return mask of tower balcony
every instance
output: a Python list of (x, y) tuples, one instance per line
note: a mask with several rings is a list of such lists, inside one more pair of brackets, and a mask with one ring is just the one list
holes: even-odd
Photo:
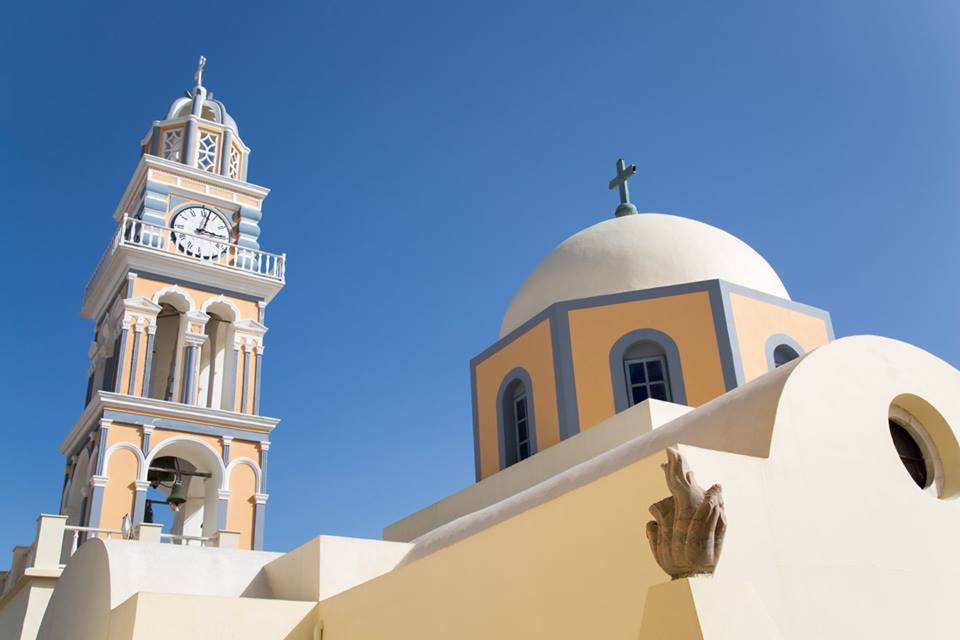
[(148, 223), (124, 213), (117, 229), (84, 289), (83, 317), (97, 318), (128, 271), (141, 271), (231, 291), (241, 291), (269, 302), (285, 284), (286, 255), (242, 247), (231, 241), (221, 242), (211, 238)]

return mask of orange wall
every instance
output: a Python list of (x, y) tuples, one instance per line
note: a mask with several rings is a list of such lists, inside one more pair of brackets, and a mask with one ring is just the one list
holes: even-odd
[(767, 372), (766, 341), (772, 334), (786, 334), (798, 342), (807, 352), (830, 341), (827, 323), (822, 318), (734, 293), (730, 293), (730, 305), (741, 358), (744, 380), (749, 381)]
[(706, 291), (596, 307), (571, 310), (569, 316), (572, 354), (581, 431), (613, 415), (615, 410), (609, 355), (615, 342), (630, 331), (646, 328), (658, 330), (670, 336), (676, 344), (679, 351), (687, 401), (690, 406), (698, 406), (726, 392), (709, 295)]
[(476, 365), (475, 372), (477, 413), (479, 436), (480, 470), (481, 479), (499, 471), (499, 437), (497, 417), (497, 393), (504, 378), (513, 368), (521, 367), (527, 371), (531, 379), (537, 446), (539, 451), (559, 442), (559, 423), (552, 346), (549, 320), (544, 320), (493, 355)]
[(241, 532), (240, 548), (252, 549), (253, 545), (254, 516), (255, 508), (253, 497), (257, 491), (255, 471), (245, 464), (239, 464), (232, 469), (229, 486), (231, 493), (228, 500), (227, 529)]
[(91, 526), (104, 528), (119, 529), (124, 515), (133, 515), (135, 491), (135, 480), (137, 479), (138, 461), (134, 453), (126, 449), (118, 449), (111, 456), (108, 462), (108, 467), (104, 473), (110, 478), (105, 488), (100, 521), (96, 523), (91, 523)]

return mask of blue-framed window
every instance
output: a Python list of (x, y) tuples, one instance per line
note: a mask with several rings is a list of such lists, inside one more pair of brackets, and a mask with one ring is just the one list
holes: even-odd
[(530, 420), (528, 406), (528, 397), (523, 383), (517, 383), (515, 387), (512, 403), (514, 442), (510, 444), (515, 450), (515, 456), (517, 461), (525, 459), (531, 455), (532, 451), (530, 432)]
[(640, 358), (629, 358), (624, 360), (624, 370), (630, 407), (651, 398), (664, 401), (671, 401), (671, 396), (665, 356), (649, 356)]

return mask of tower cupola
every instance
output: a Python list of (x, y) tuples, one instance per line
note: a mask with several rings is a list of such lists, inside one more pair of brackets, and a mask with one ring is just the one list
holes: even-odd
[(215, 99), (213, 93), (203, 86), (203, 75), (206, 59), (201, 55), (195, 77), (195, 87), (173, 102), (162, 120), (156, 120), (142, 142), (142, 153), (181, 163), (232, 179), (246, 181), (247, 161), (250, 150), (241, 140), (236, 122), (229, 114), (223, 102)]

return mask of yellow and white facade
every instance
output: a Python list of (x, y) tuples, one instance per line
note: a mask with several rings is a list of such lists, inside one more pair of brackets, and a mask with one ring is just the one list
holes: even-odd
[(126, 516), (134, 527), (145, 520), (150, 470), (159, 458), (176, 459), (183, 468), (201, 474), (185, 477), (188, 500), (177, 514), (171, 535), (198, 541), (226, 529), (239, 531), (242, 548), (261, 549), (267, 497), (266, 482), (270, 435), (279, 420), (259, 415), (267, 306), (284, 285), (285, 258), (259, 249), (261, 209), (269, 190), (246, 181), (249, 152), (223, 102), (212, 99), (199, 79), (191, 95), (174, 101), (163, 120), (155, 122), (142, 142), (140, 161), (113, 215), (118, 227), (85, 289), (82, 314), (95, 324), (85, 408), (60, 445), (67, 461), (61, 511), (68, 516), (68, 524), (104, 530), (120, 530)]

